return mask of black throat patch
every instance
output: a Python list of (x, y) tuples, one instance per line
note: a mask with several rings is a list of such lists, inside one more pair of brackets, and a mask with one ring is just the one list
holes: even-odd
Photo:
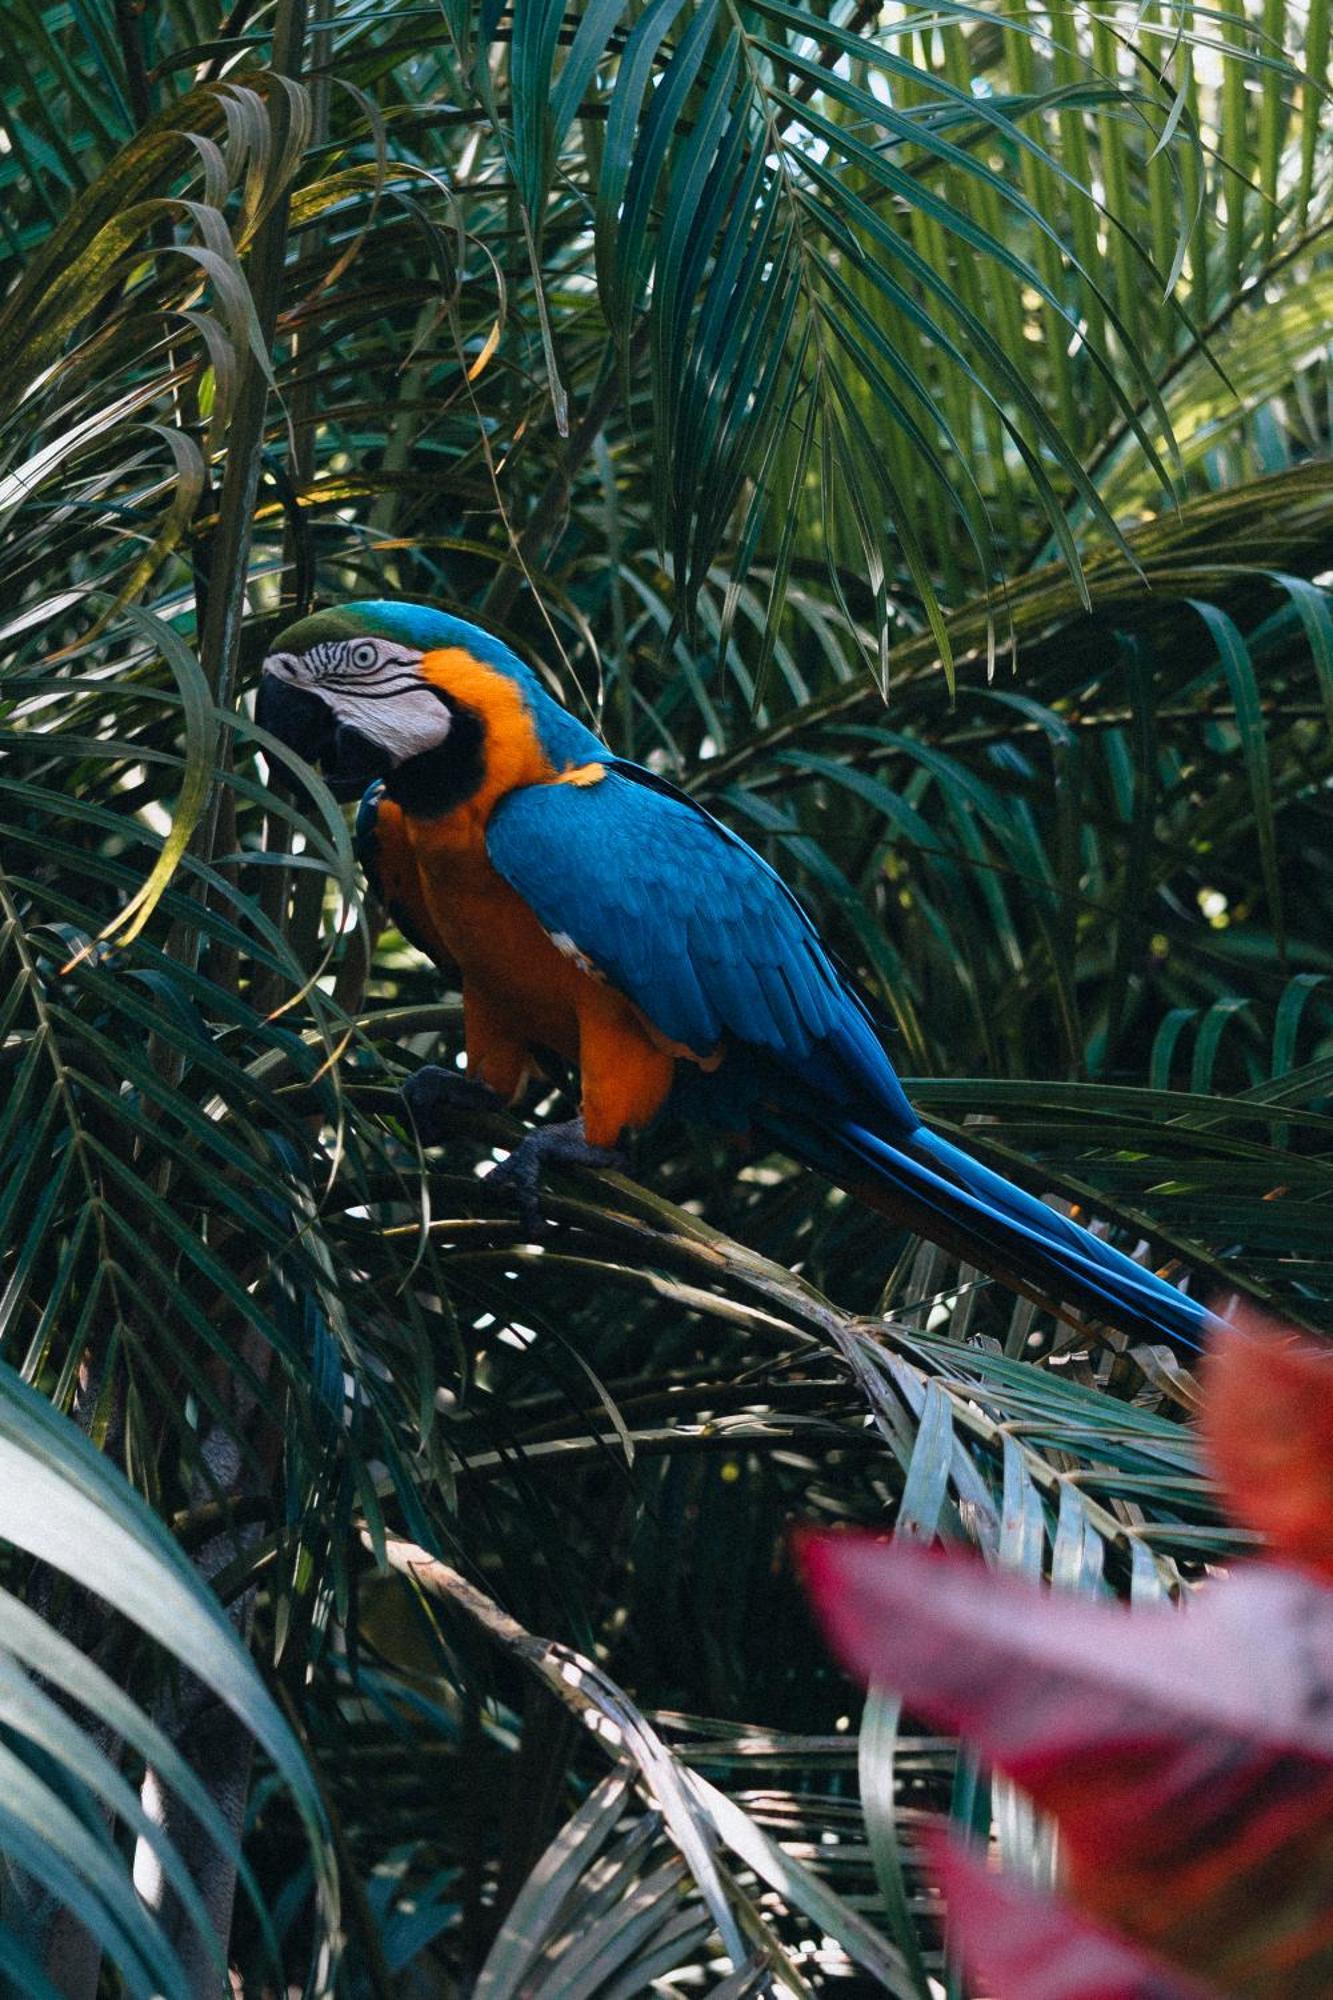
[(413, 818), (438, 818), (447, 814), (476, 794), (485, 777), (485, 725), (479, 713), (436, 689), (438, 697), (450, 711), (452, 719), (449, 735), (438, 745), (404, 761), (385, 776), (385, 792), (387, 797)]

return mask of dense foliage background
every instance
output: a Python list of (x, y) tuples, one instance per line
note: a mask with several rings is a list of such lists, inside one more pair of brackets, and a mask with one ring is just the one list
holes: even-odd
[[(3, 1976), (27, 1994), (213, 1991), (243, 1843), (229, 1955), (245, 1992), (521, 1995), (962, 1993), (919, 1866), (923, 1808), (993, 1828), (1011, 1866), (1049, 1875), (1052, 1843), (1018, 1796), (844, 1681), (810, 1627), (784, 1553), (795, 1519), (947, 1532), (1067, 1587), (1157, 1598), (1230, 1549), (1186, 1426), (1194, 1385), (1175, 1356), (1064, 1330), (776, 1158), (738, 1159), (672, 1130), (644, 1142), (639, 1177), (570, 1175), (535, 1246), (476, 1170), (517, 1128), (480, 1119), (426, 1164), (396, 1118), (395, 1080), (459, 1029), (439, 976), (363, 903), (342, 814), (319, 784), (297, 805), (275, 794), (248, 700), (267, 634), (309, 603), (395, 592), (463, 607), (510, 638), (616, 746), (677, 776), (773, 858), (896, 1023), (895, 1058), (926, 1113), (1206, 1291), (1242, 1286), (1318, 1327), (1333, 1293), (1333, 849), (1328, 2), (1017, 8), (679, 0), (275, 3), (7, 1), (0, 106), (0, 826), (0, 1447)], [(182, 1748), (231, 1831), (202, 1837)]]

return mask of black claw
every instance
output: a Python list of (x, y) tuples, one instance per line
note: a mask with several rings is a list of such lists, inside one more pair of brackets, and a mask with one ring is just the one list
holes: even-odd
[(565, 1122), (546, 1126), (529, 1133), (510, 1156), (496, 1168), (490, 1178), (497, 1185), (510, 1188), (514, 1193), (523, 1227), (530, 1235), (538, 1232), (544, 1219), (540, 1199), (540, 1184), (543, 1169), (547, 1163), (622, 1168), (626, 1163), (624, 1155), (616, 1149), (592, 1145), (585, 1139), (582, 1117)]
[(541, 1206), (540, 1191), (541, 1156), (531, 1148), (531, 1142), (539, 1135), (530, 1133), (509, 1157), (496, 1168), (490, 1177), (495, 1184), (512, 1192), (525, 1235), (534, 1236), (540, 1232), (544, 1219)]
[(482, 1081), (438, 1065), (426, 1064), (406, 1080), (401, 1089), (402, 1098), (423, 1147), (439, 1144), (448, 1133), (451, 1115), (463, 1112), (496, 1111), (502, 1108), (501, 1097)]

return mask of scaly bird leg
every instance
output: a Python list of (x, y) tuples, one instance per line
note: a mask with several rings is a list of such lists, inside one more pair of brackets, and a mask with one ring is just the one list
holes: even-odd
[(569, 1121), (545, 1126), (529, 1133), (514, 1151), (489, 1177), (495, 1185), (513, 1188), (523, 1226), (531, 1234), (536, 1234), (543, 1220), (540, 1199), (541, 1174), (546, 1163), (623, 1168), (627, 1165), (626, 1156), (616, 1148), (592, 1145), (586, 1138), (582, 1116)]
[(448, 1134), (452, 1114), (503, 1110), (503, 1098), (481, 1079), (467, 1076), (456, 1070), (428, 1063), (406, 1080), (401, 1089), (401, 1095), (422, 1146), (440, 1144)]

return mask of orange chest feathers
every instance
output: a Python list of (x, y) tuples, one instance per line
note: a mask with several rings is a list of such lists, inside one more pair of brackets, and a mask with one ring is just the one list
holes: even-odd
[(549, 1045), (571, 1061), (577, 1059), (580, 988), (592, 982), (592, 976), (556, 947), (528, 905), (496, 872), (487, 854), (481, 817), (467, 807), (436, 820), (409, 819), (387, 799), (376, 818), (377, 864), (386, 900), (403, 912), (440, 961), (456, 963), (465, 984), (506, 1017), (527, 1042)]
[(549, 1048), (578, 1067), (581, 1080), (581, 1109), (589, 1142), (615, 1146), (627, 1131), (650, 1124), (670, 1095), (678, 1054), (630, 1001), (601, 979), (571, 946), (558, 947), (522, 898), (496, 872), (486, 852), (482, 817), (467, 807), (433, 821), (409, 819), (386, 800), (377, 819), (377, 860), (384, 893), (441, 962), (454, 961), (461, 975), (470, 1073), (484, 1077), (505, 1096), (516, 1095), (540, 1050)]

